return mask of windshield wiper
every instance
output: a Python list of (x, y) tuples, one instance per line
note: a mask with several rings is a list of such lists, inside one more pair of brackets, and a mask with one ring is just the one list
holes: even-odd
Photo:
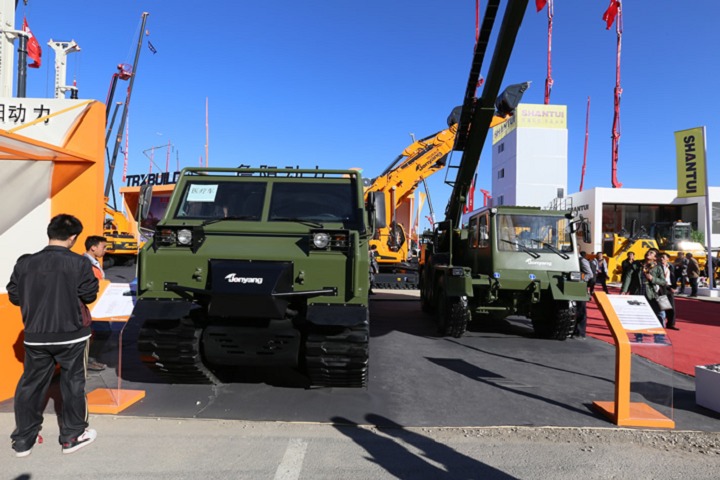
[(322, 223), (315, 221), (311, 221), (307, 219), (300, 217), (273, 217), (269, 220), (274, 221), (289, 221), (301, 223), (301, 224), (311, 226), (317, 228), (324, 228), (324, 225)]
[(517, 247), (522, 251), (528, 254), (535, 259), (540, 257), (540, 255), (535, 252), (532, 251), (523, 245), (519, 243), (516, 241), (512, 241), (504, 239), (501, 239), (501, 241), (508, 243)]
[(568, 259), (571, 257), (566, 253), (561, 251), (552, 245), (538, 239), (531, 239), (535, 242), (542, 244), (542, 245), (560, 256), (564, 259)]
[(230, 216), (211, 219), (206, 220), (200, 225), (203, 226), (228, 220), (255, 220), (259, 217), (252, 215), (243, 215), (239, 216)]

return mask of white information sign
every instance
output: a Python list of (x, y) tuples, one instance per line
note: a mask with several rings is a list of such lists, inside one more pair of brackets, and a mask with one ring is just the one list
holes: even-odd
[(192, 202), (211, 202), (215, 201), (216, 193), (217, 195), (218, 185), (216, 184), (194, 184), (190, 186), (190, 188), (187, 197), (187, 201)]
[(92, 317), (100, 319), (116, 317), (129, 317), (132, 313), (134, 305), (132, 296), (124, 294), (131, 291), (129, 283), (110, 283), (92, 309), (91, 313)]
[(608, 298), (623, 327), (627, 331), (638, 331), (662, 328), (662, 324), (658, 318), (644, 295), (608, 295)]

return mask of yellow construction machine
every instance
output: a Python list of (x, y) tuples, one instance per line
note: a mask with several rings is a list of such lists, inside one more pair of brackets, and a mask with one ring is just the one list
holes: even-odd
[(107, 240), (107, 246), (104, 261), (105, 269), (115, 265), (129, 265), (134, 263), (140, 246), (138, 242), (136, 233), (137, 229), (133, 229), (128, 219), (123, 213), (112, 208), (106, 202), (104, 209), (104, 224), (103, 235)]
[[(460, 110), (457, 106), (448, 117), (448, 128), (435, 134), (413, 142), (376, 178), (369, 180), (365, 188), (365, 199), (370, 192), (382, 192), (383, 195), (376, 197), (380, 201), (376, 234), (369, 244), (376, 246), (376, 256), (380, 270), (375, 276), (374, 285), (379, 288), (418, 288), (417, 259), (412, 252), (409, 232), (414, 211), (414, 198), (413, 194), (421, 182), (446, 166), (448, 154), (454, 149)], [(512, 116), (512, 112), (503, 116), (494, 115), (491, 128), (506, 121)], [(420, 245), (412, 245), (418, 249)]]
[(670, 256), (670, 261), (674, 262), (680, 252), (687, 253), (692, 253), (693, 257), (698, 261), (701, 271), (705, 268), (707, 257), (706, 251), (702, 244), (691, 239), (692, 225), (686, 222), (658, 222), (651, 225), (649, 234), (644, 228), (640, 228), (637, 232), (629, 235), (625, 233), (605, 233), (603, 241), (603, 253), (608, 259), (609, 282), (620, 282), (622, 273), (622, 263), (627, 257), (628, 253), (633, 252), (636, 259), (641, 260), (649, 249), (653, 248), (666, 253)]

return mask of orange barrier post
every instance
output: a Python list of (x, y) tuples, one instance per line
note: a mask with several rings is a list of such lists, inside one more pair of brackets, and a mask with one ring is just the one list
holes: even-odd
[[(594, 292), (594, 298), (610, 329), (615, 342), (616, 349), (615, 382), (615, 401), (594, 401), (593, 406), (619, 426), (653, 427), (660, 428), (675, 428), (675, 422), (645, 403), (630, 401), (631, 359), (631, 345), (627, 333), (613, 307), (608, 297), (603, 291)], [(657, 329), (644, 332), (647, 333), (657, 333)]]

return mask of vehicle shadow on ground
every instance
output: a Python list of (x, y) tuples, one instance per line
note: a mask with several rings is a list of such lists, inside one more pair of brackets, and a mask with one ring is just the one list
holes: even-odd
[(543, 396), (528, 392), (525, 386), (503, 376), (487, 370), (478, 367), (464, 360), (455, 358), (434, 358), (426, 357), (427, 360), (437, 365), (465, 376), (468, 378), (508, 392), (543, 402), (558, 407), (586, 416), (600, 418), (591, 408), (588, 403), (585, 409), (576, 408), (568, 404), (556, 401)]
[[(380, 337), (393, 332), (399, 332), (415, 336), (430, 338), (441, 338), (438, 332), (438, 326), (434, 314), (421, 311), (419, 300), (415, 306), (408, 307), (408, 302), (402, 301), (390, 300), (383, 303), (383, 315), (379, 314), (377, 308), (373, 308), (373, 301), (370, 305), (371, 331), (371, 337)], [(467, 332), (475, 333), (515, 335), (521, 337), (534, 337), (534, 331), (528, 319), (517, 317), (511, 317), (504, 320), (486, 320), (479, 319), (469, 322)]]
[[(412, 480), (474, 478), (508, 480), (517, 478), (465, 455), (439, 442), (406, 429), (386, 417), (369, 413), (365, 417), (368, 423), (377, 427), (377, 432), (359, 427), (356, 423), (342, 417), (332, 417), (331, 421), (336, 429), (367, 451), (369, 455), (368, 460), (382, 467), (395, 478)], [(411, 451), (409, 447), (416, 449), (417, 453)]]
[[(550, 366), (546, 364), (530, 361), (514, 356), (501, 354), (499, 353), (486, 350), (470, 345), (463, 344), (457, 340), (451, 338), (447, 338), (446, 341), (457, 345), (483, 354), (514, 361), (524, 364), (540, 367), (564, 373), (568, 373), (598, 380), (610, 383), (614, 383), (614, 380), (603, 376), (592, 375), (569, 369)], [(557, 340), (543, 340), (539, 339), (536, 341), (545, 341), (552, 342)]]

